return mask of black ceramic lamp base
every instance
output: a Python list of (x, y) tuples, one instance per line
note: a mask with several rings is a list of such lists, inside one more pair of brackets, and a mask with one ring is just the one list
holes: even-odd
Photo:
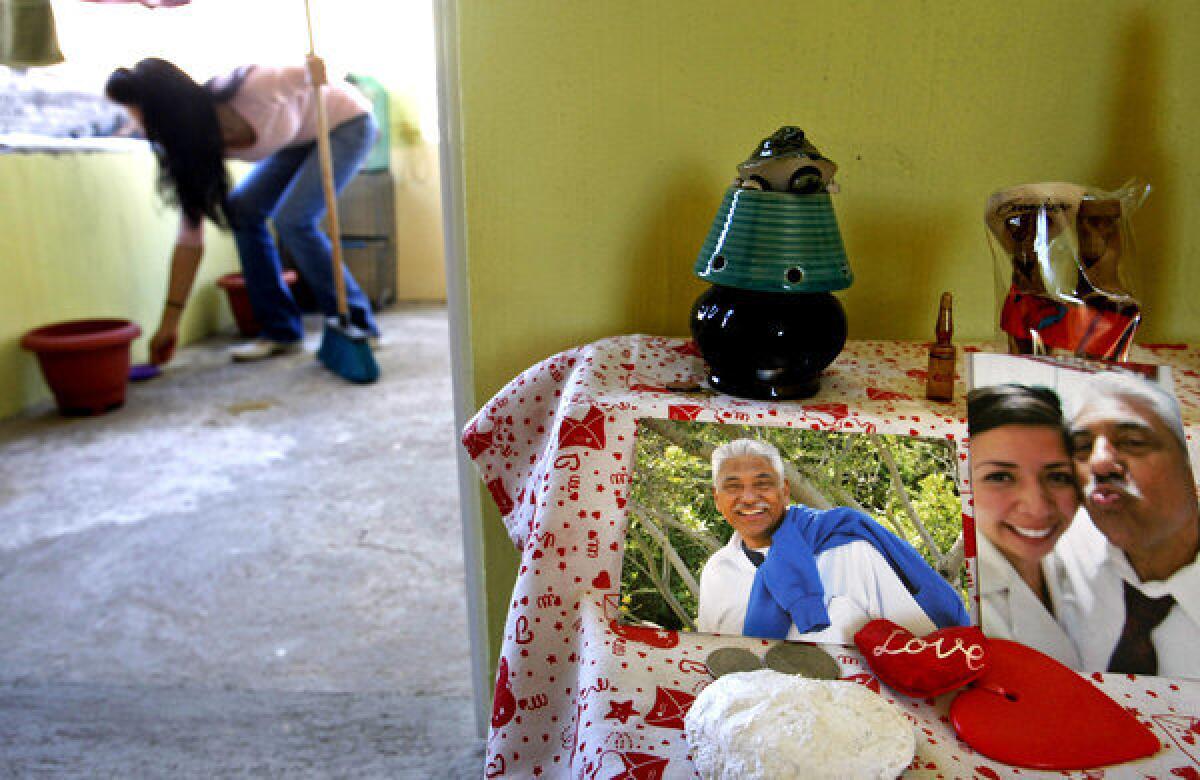
[(710, 369), (709, 379), (713, 389), (733, 395), (755, 399), (778, 400), (811, 397), (819, 388), (819, 373), (837, 357), (846, 342), (847, 326), (844, 311), (839, 301), (830, 293), (792, 293), (758, 292), (714, 285), (697, 299), (692, 310), (691, 333)]

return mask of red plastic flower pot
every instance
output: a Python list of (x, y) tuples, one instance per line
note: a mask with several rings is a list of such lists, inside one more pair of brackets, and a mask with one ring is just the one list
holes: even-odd
[[(255, 317), (245, 285), (244, 279), (241, 273), (234, 272), (223, 275), (217, 279), (218, 286), (226, 292), (233, 315), (240, 335), (247, 337), (257, 336), (261, 328)], [(285, 283), (289, 288), (297, 282), (298, 276), (294, 270), (288, 269), (283, 272), (282, 277)]]
[(21, 346), (37, 355), (44, 379), (54, 395), (59, 411), (65, 415), (99, 415), (123, 405), (130, 366), (130, 343), (141, 334), (141, 329), (136, 323), (120, 319), (91, 319), (64, 322), (45, 326), (30, 331), (21, 338)]

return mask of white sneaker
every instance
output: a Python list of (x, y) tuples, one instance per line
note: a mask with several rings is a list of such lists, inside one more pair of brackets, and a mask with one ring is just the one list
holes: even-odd
[(296, 352), (302, 348), (302, 342), (279, 342), (268, 339), (259, 338), (252, 341), (233, 347), (229, 351), (232, 360), (236, 362), (253, 362), (280, 355)]

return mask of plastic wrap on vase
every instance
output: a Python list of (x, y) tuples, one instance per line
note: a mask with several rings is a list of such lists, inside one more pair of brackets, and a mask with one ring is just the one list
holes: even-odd
[(1000, 307), (998, 321), (1013, 354), (1066, 354), (1101, 360), (1126, 360), (1141, 319), (1141, 308), (1129, 279), (1136, 262), (1130, 218), (1149, 192), (1149, 186), (1129, 184), (1114, 192), (1063, 182), (1018, 185), (992, 194), (985, 209)]

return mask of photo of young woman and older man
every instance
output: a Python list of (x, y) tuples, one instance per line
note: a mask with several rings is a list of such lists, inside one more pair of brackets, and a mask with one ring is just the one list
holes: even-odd
[(1050, 655), (1075, 670), (1200, 678), (1200, 564), (1200, 509), (1180, 405), (1164, 385), (1132, 372), (1051, 365), (1047, 362), (986, 355), (991, 367), (974, 366), (968, 405), (970, 495), (976, 526), (981, 624), (986, 634), (1020, 641)]

